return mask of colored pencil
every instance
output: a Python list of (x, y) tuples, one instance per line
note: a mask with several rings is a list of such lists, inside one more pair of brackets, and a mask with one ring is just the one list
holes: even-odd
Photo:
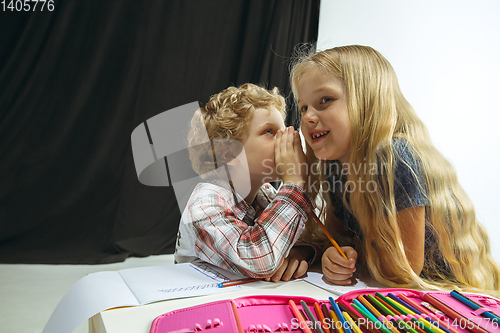
[(403, 321), (404, 325), (408, 332), (412, 332), (414, 331), (418, 333), (426, 333), (426, 331), (421, 328), (421, 325), (415, 325), (415, 324), (411, 319), (406, 317), (407, 316), (401, 316), (397, 315), (395, 316), (390, 316), (388, 317), (393, 318), (399, 321)]
[[(418, 322), (416, 321), (422, 322), (424, 330), (429, 333), (446, 333), (446, 332), (426, 319), (417, 317), (410, 317), (410, 320), (414, 322)], [(389, 297), (385, 297), (385, 300), (389, 303), (390, 303), (401, 312), (405, 315), (409, 315), (413, 316), (418, 314), (414, 312), (407, 308), (398, 301)], [(379, 295), (383, 298), (385, 296)]]
[(376, 293), (376, 295), (383, 299), (395, 309), (399, 312), (405, 315), (410, 314), (415, 314), (414, 312), (408, 309), (399, 303), (390, 298), (379, 293)]
[(312, 333), (308, 326), (306, 321), (304, 317), (301, 314), (295, 303), (291, 298), (289, 301), (289, 303), (290, 307), (293, 314), (299, 321), (300, 325), (300, 327), (304, 333)]
[(367, 296), (366, 294), (367, 299), (369, 300), (379, 308), (386, 316), (388, 315), (392, 315), (392, 316), (396, 315), (393, 311), (384, 305), (380, 300), (376, 298), (372, 295), (368, 294)]
[(398, 302), (404, 306), (408, 309), (415, 313), (416, 313), (420, 312), (416, 309), (412, 307), (413, 306), (409, 304), (399, 297), (395, 295), (392, 293), (388, 293), (388, 297), (389, 297), (395, 301)]
[[(466, 296), (454, 290), (450, 292), (451, 296), (462, 303), (470, 308), (475, 311), (481, 308), (483, 308), (471, 300)], [(495, 314), (489, 311), (484, 311), (481, 315), (489, 318), (497, 322), (500, 318)]]
[(402, 315), (404, 314), (400, 312), (394, 308), (389, 304), (386, 301), (386, 300), (377, 295), (373, 296), (382, 304), (388, 309), (395, 315)]
[(421, 305), (418, 304), (410, 299), (405, 295), (401, 293), (397, 296), (413, 307), (414, 309), (423, 314), (432, 314), (430, 311)]
[[(334, 310), (330, 310), (329, 314), (332, 319), (332, 321), (334, 324), (335, 329), (340, 333), (346, 333), (346, 331), (344, 329), (342, 321), (338, 318)], [(337, 324), (337, 322), (339, 322), (341, 323), (340, 328)]]
[(344, 318), (341, 313), (340, 309), (333, 298), (329, 296), (329, 300), (332, 306), (332, 308), (336, 315), (339, 319), (342, 324), (343, 330), (347, 333), (352, 333), (348, 326), (347, 326)]
[(388, 329), (394, 333), (400, 333), (400, 332), (396, 327), (398, 326), (396, 326), (386, 318), (367, 300), (361, 295), (359, 296), (358, 297), (359, 301), (364, 305), (366, 309), (372, 313), (377, 319), (385, 324)]
[(306, 315), (312, 323), (313, 325), (314, 330), (318, 333), (324, 333), (323, 329), (322, 328), (322, 323), (316, 319), (316, 318), (312, 312), (309, 307), (305, 302), (306, 301), (301, 300), (301, 305), (306, 314)]
[(434, 297), (428, 293), (424, 293), (424, 299), (438, 309), (445, 313), (449, 317), (457, 320), (461, 322), (459, 323), (465, 322), (468, 330), (477, 333), (484, 333), (488, 332), (484, 328), (473, 322), (459, 313), (455, 310), (450, 307), (446, 304)]
[[(358, 324), (360, 328), (364, 328), (364, 329), (373, 333), (379, 333), (380, 331), (373, 327), (371, 328), (369, 327), (365, 324), (360, 323), (360, 319), (362, 318), (364, 319), (358, 312), (350, 306), (342, 303), (338, 304), (340, 309), (343, 311), (347, 312), (353, 320), (355, 320)], [(363, 320), (362, 322), (366, 322), (367, 321)]]
[[(375, 298), (386, 306), (390, 308), (392, 312), (396, 314), (394, 317), (397, 319), (400, 315), (402, 318), (410, 313), (402, 309), (395, 301), (391, 299), (386, 297), (380, 293), (375, 293)], [(419, 320), (415, 319), (405, 318), (402, 320), (407, 323), (406, 327), (408, 328), (408, 325), (413, 329), (417, 331), (418, 332), (423, 332), (432, 333), (434, 332), (429, 332), (429, 328), (426, 330), (419, 327), (411, 324), (414, 323)], [(421, 324), (425, 327), (424, 323)]]
[(345, 333), (344, 331), (340, 329), (340, 331), (338, 326), (335, 325), (338, 320), (334, 314), (333, 310), (329, 310), (326, 304), (321, 304), (321, 309), (325, 318), (329, 320), (330, 324), (329, 323), (329, 328), (332, 333), (337, 333), (335, 332), (341, 333)]
[(311, 214), (313, 218), (320, 227), (325, 234), (327, 236), (331, 243), (337, 250), (345, 259), (348, 259), (344, 252), (342, 251), (340, 247), (337, 243), (333, 238), (326, 228), (313, 211)]
[(322, 324), (322, 327), (325, 333), (331, 333), (325, 320), (325, 317), (318, 303), (316, 301), (313, 306), (316, 313), (316, 315), (318, 319)]
[(347, 312), (342, 312), (342, 314), (346, 320), (349, 324), (351, 329), (356, 333), (362, 333), (362, 332), (358, 327), (351, 317), (349, 315)]
[(440, 320), (436, 315), (436, 314), (423, 306), (418, 304), (414, 302), (405, 295), (403, 294), (399, 294), (400, 299), (401, 298), (407, 303), (411, 305), (423, 315), (427, 316), (426, 319), (430, 321), (432, 321), (428, 319), (431, 319), (436, 323), (440, 326), (439, 327), (446, 331), (448, 331), (452, 333), (458, 333), (458, 331), (457, 331), (450, 326), (447, 322), (443, 321)]
[(256, 281), (258, 281), (261, 279), (251, 278), (242, 278), (244, 279), (232, 280), (223, 282), (218, 284), (219, 289), (220, 288), (229, 287), (242, 284), (248, 283)]
[[(373, 316), (369, 314), (359, 302), (360, 301), (355, 300), (353, 301), (357, 301), (357, 303), (353, 303), (352, 305), (356, 310), (362, 314), (365, 319), (370, 321), (374, 323), (379, 322), (378, 319), (373, 319)], [(376, 327), (376, 328), (381, 330), (382, 332), (387, 333), (393, 333), (384, 326), (386, 325), (380, 325)]]
[(428, 302), (422, 300), (421, 305), (427, 309), (431, 312), (435, 314), (436, 316), (445, 317), (446, 315), (441, 311)]
[(372, 295), (368, 294), (369, 295), (366, 295), (368, 300), (370, 301), (382, 311), (385, 315), (387, 319), (395, 321), (398, 325), (398, 329), (400, 327), (404, 327), (405, 330), (411, 333), (419, 333), (409, 325), (408, 326), (407, 321), (404, 320), (399, 318), (394, 318), (395, 314), (377, 299)]
[(332, 327), (333, 323), (333, 317), (332, 319), (329, 313), (329, 310), (327, 308), (325, 304), (321, 304), (321, 306), (320, 307), (323, 314), (324, 318), (330, 320), (330, 328)]
[(303, 310), (304, 309), (299, 309), (299, 311), (302, 316), (305, 320), (308, 325), (308, 326), (312, 333), (320, 333), (315, 331), (317, 330), (314, 329), (313, 323), (308, 317)]

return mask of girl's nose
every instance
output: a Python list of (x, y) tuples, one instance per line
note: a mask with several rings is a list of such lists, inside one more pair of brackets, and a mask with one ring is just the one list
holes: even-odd
[(312, 107), (311, 107), (307, 109), (305, 113), (303, 113), (302, 117), (302, 121), (304, 122), (313, 124), (318, 122), (319, 120), (315, 111)]

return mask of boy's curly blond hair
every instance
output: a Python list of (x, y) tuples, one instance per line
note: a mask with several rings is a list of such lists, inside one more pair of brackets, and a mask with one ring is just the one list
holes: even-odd
[[(196, 111), (191, 121), (191, 127), (188, 135), (189, 155), (193, 168), (201, 177), (208, 172), (214, 170), (214, 159), (220, 164), (229, 162), (238, 155), (241, 145), (230, 145), (231, 140), (236, 140), (243, 143), (248, 136), (248, 128), (253, 118), (255, 109), (263, 108), (268, 109), (273, 106), (280, 112), (284, 120), (286, 116), (286, 105), (284, 97), (280, 94), (277, 87), (269, 90), (250, 83), (246, 83), (238, 87), (230, 87), (217, 94), (212, 96), (206, 105)], [(211, 146), (206, 143), (206, 137), (199, 135), (206, 129)]]

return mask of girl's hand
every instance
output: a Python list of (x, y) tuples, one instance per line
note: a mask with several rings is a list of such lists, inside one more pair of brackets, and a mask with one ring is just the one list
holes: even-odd
[(275, 161), (278, 174), (281, 176), (283, 183), (292, 183), (304, 188), (307, 180), (307, 160), (302, 148), (300, 137), (299, 133), (290, 126), (283, 131), (278, 131), (275, 140)]
[(288, 257), (284, 259), (282, 264), (273, 276), (265, 279), (267, 281), (277, 282), (281, 280), (284, 281), (288, 281), (293, 278), (300, 278), (307, 272), (308, 266), (305, 255), (303, 249), (299, 247), (300, 248), (293, 248), (291, 249)]
[(332, 246), (325, 251), (322, 257), (322, 268), (324, 276), (328, 282), (338, 285), (348, 285), (352, 283), (350, 278), (356, 270), (355, 266), (358, 255), (356, 251), (351, 247), (348, 246), (340, 247), (346, 255), (348, 259), (346, 259), (338, 252), (336, 248)]

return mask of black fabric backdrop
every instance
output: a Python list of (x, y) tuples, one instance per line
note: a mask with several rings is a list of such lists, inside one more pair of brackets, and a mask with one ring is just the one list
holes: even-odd
[[(130, 256), (173, 253), (180, 213), (171, 187), (148, 187), (138, 182), (131, 150), (131, 134), (135, 127), (149, 118), (166, 110), (194, 101), (205, 103), (211, 95), (228, 86), (249, 82), (279, 87), (287, 96), (290, 91), (287, 81), (289, 58), (296, 44), (316, 40), (320, 1), (271, 1), (263, 0), (241, 1), (226, 0), (196, 1), (67, 1), (55, 0), (53, 12), (36, 10), (30, 13), (1, 11), (0, 19), (0, 263), (105, 263), (121, 261)], [(287, 122), (293, 123), (293, 114)]]

